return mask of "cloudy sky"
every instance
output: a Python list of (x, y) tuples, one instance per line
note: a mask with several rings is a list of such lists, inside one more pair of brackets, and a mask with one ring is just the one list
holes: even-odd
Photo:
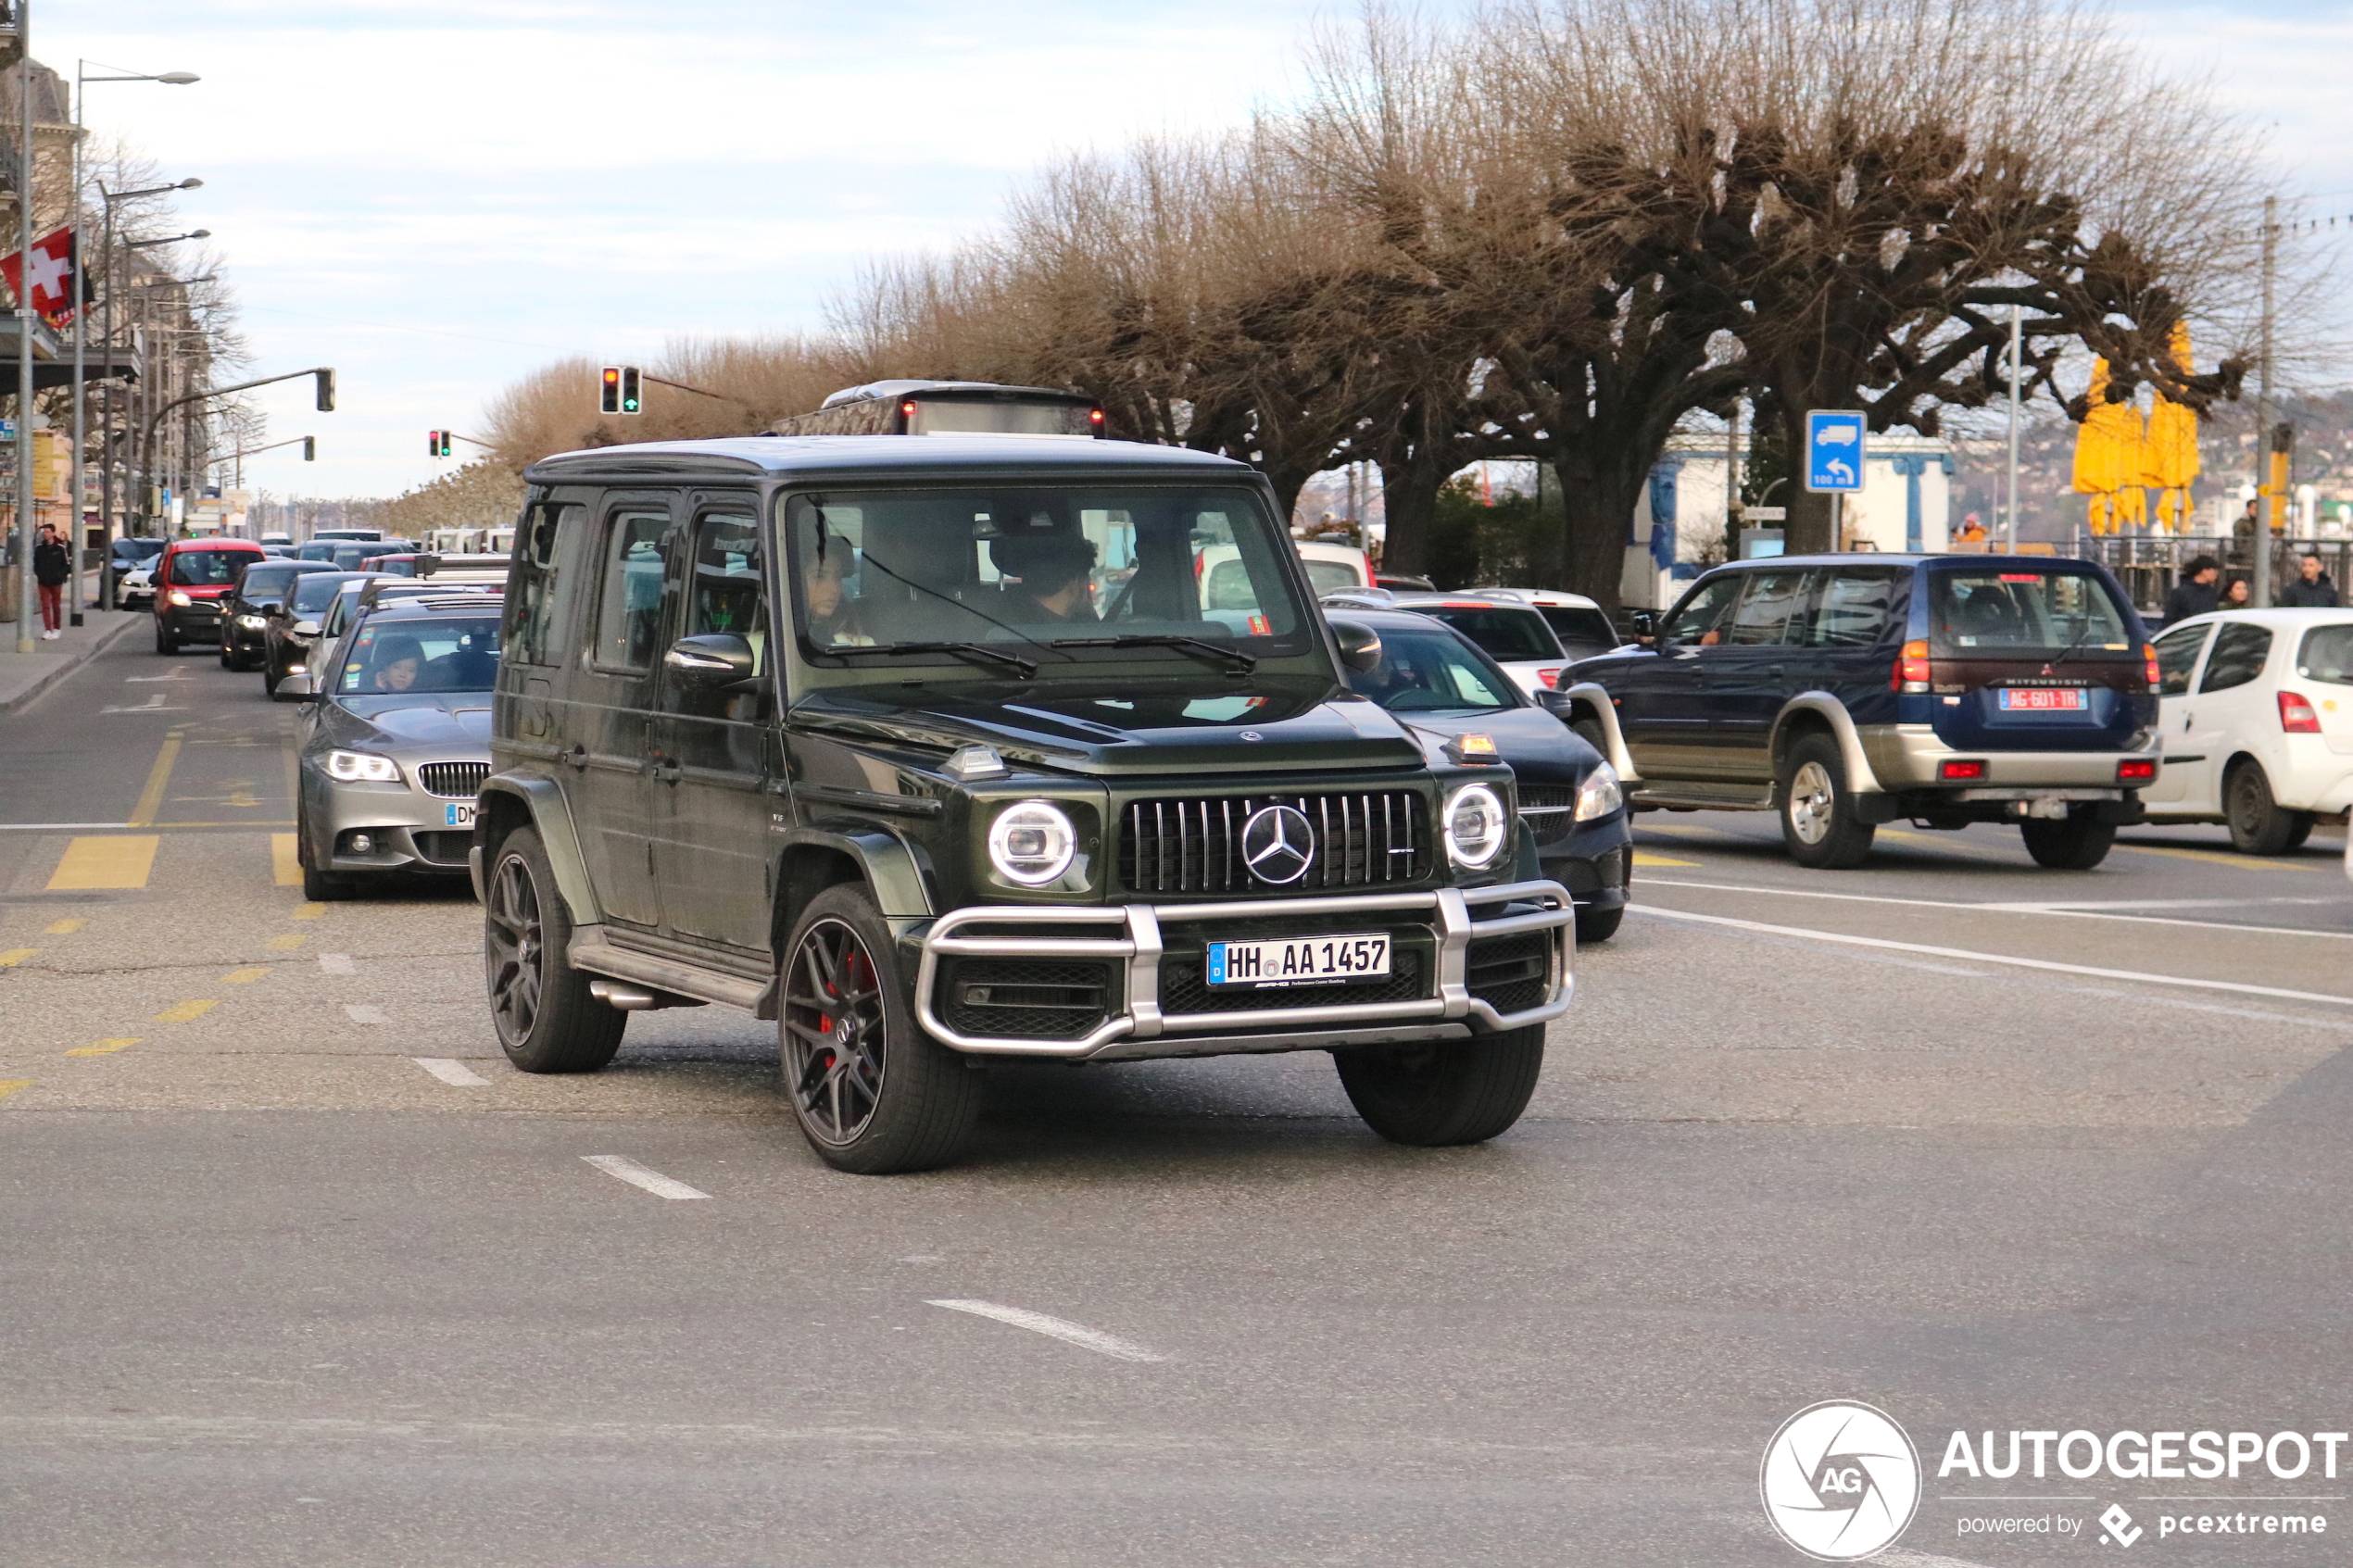
[[(216, 234), (262, 372), (329, 362), (341, 370), (341, 411), (311, 413), (306, 383), (263, 396), (274, 436), (320, 435), (317, 465), (271, 454), (250, 464), (247, 481), (284, 495), (389, 495), (433, 477), (423, 433), (437, 425), (466, 433), (502, 384), (554, 357), (644, 358), (674, 334), (791, 331), (816, 325), (823, 299), (867, 254), (944, 245), (985, 224), (1021, 172), (1069, 147), (1109, 144), (1136, 131), (1228, 123), (1294, 88), (1299, 45), (1316, 18), (1350, 8), (1305, 0), (893, 0), (881, 6), (820, 0), (42, 0), (33, 9), (35, 56), (70, 76), (78, 58), (139, 72), (197, 71), (197, 86), (96, 85), (87, 98), (93, 130), (136, 143), (169, 178), (201, 176), (182, 215)], [(2224, 102), (2271, 130), (2276, 176), (2326, 210), (2353, 213), (2353, 143), (2342, 84), (2353, 65), (2353, 6), (2259, 1), (2227, 6), (2141, 6), (2128, 19), (2154, 50), (2187, 71), (2210, 73)]]

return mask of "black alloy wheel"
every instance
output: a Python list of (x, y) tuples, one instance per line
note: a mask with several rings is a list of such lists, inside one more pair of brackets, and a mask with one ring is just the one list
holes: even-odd
[(608, 1064), (619, 1048), (628, 1016), (589, 992), (592, 977), (567, 960), (573, 927), (536, 831), (524, 827), (510, 834), (501, 845), (490, 876), (484, 908), (485, 973), (493, 1022), (509, 1060), (521, 1070), (537, 1073), (591, 1073)]
[(790, 1075), (797, 1111), (812, 1136), (827, 1146), (849, 1146), (868, 1127), (880, 1103), (886, 1071), (886, 1002), (871, 953), (852, 928), (841, 919), (826, 919), (806, 929), (793, 953), (785, 989), (783, 1024), (792, 1049)]

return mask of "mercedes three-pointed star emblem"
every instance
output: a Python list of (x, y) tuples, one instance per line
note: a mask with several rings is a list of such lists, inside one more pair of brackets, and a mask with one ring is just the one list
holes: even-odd
[(1302, 811), (1286, 805), (1268, 805), (1258, 809), (1245, 821), (1241, 836), (1244, 861), (1254, 877), (1265, 884), (1282, 885), (1298, 881), (1307, 872), (1315, 850), (1313, 825)]

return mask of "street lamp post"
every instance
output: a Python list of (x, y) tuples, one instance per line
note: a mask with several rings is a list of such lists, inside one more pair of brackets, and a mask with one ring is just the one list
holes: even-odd
[[(124, 479), (127, 491), (130, 478), (128, 431), (133, 415), (131, 390), (118, 386), (118, 394), (108, 399), (101, 427), (100, 500), (110, 543), (113, 536), (115, 508), (115, 416), (119, 410), (123, 416), (125, 442)], [(105, 217), (105, 244), (102, 262), (105, 314), (101, 329), (101, 342), (112, 352), (115, 347), (115, 304), (118, 291), (114, 282), (113, 209), (117, 202), (202, 185), (201, 180), (192, 179), (171, 185), (116, 193), (100, 192)], [(110, 609), (116, 607), (117, 584), (110, 558), (102, 571), (102, 606)], [(119, 292), (127, 294), (147, 288), (185, 285), (214, 281), (211, 273), (196, 278), (126, 285)], [(138, 242), (128, 249), (149, 242)]]
[[(189, 72), (90, 74), (88, 59), (78, 60), (73, 112), (72, 171), (73, 266), (73, 384), (69, 517), (72, 540), (71, 624), (82, 624), (81, 555), (83, 547), (86, 416), (85, 351), (86, 334), (85, 259), (82, 245), (83, 104), (87, 84), (95, 82), (153, 82), (171, 85), (192, 84), (201, 79)], [(107, 559), (102, 567), (101, 607), (113, 608), (112, 557), (113, 518), (102, 491), (102, 524)], [(106, 239), (102, 258), (111, 288), (111, 202), (106, 203)], [(193, 179), (159, 190), (197, 188), (203, 182)]]
[[(181, 234), (127, 243), (120, 248), (130, 250), (175, 244), (184, 240), (208, 238), (211, 231), (200, 229)], [(147, 479), (147, 452), (134, 448), (132, 453), (137, 478)], [(110, 336), (113, 324), (112, 297), (110, 290), (107, 305), (107, 332)], [(118, 194), (117, 199), (127, 199), (131, 196), (157, 194), (155, 190)], [(143, 508), (132, 507), (126, 509), (132, 510), (143, 521), (151, 521)], [(170, 280), (173, 284), (206, 280)], [(147, 396), (152, 398), (152, 388), (146, 388)], [(180, 188), (175, 186), (157, 188), (162, 190)]]

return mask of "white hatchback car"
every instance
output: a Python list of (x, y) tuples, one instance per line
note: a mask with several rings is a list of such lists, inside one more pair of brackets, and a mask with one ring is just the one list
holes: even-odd
[(2233, 846), (2244, 853), (2278, 854), (2304, 843), (2319, 816), (2345, 812), (2353, 802), (2353, 608), (2279, 608), (2222, 611), (2184, 620), (2157, 637), (2164, 763), (2158, 778), (2141, 796), (2152, 822), (2220, 822), (2228, 825)]

